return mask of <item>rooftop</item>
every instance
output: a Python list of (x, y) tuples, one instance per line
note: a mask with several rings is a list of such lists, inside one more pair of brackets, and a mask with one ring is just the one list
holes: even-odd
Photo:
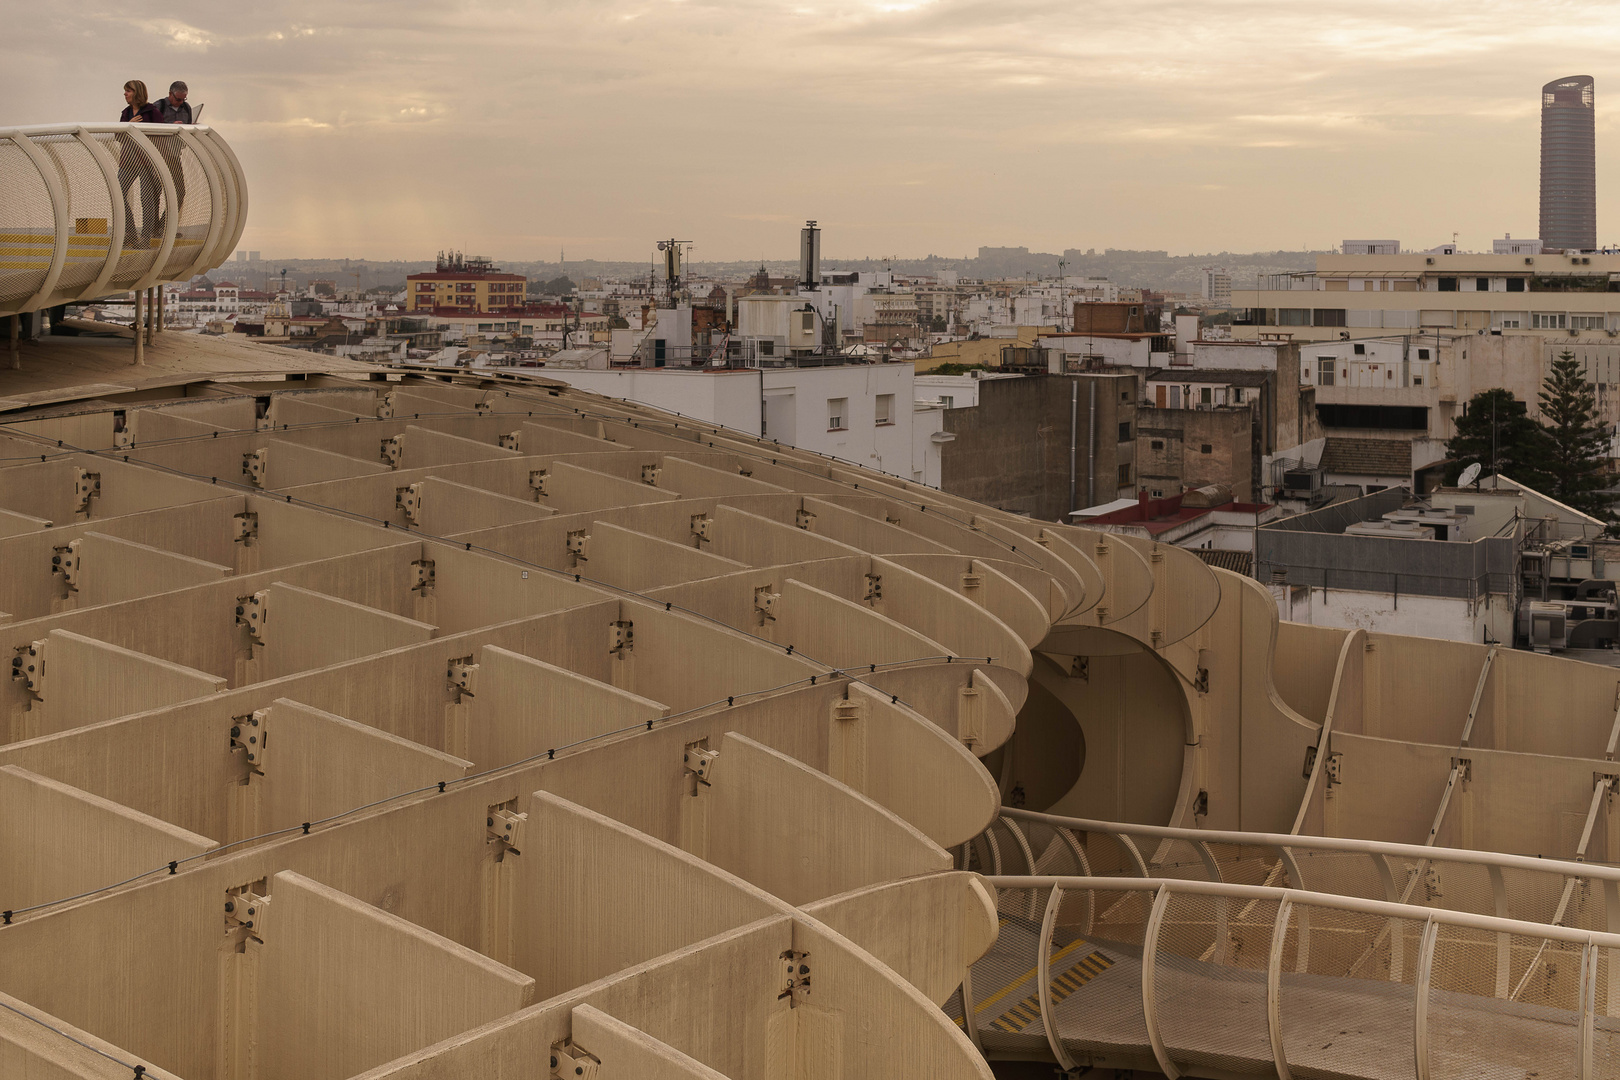
[(1329, 436), (1326, 440), (1319, 465), (1326, 471), (1337, 474), (1408, 478), (1411, 473), (1411, 442), (1399, 439), (1372, 439)]
[(1173, 496), (1154, 499), (1143, 493), (1134, 501), (1124, 499), (1103, 505), (1119, 507), (1106, 513), (1093, 515), (1081, 510), (1071, 516), (1076, 522), (1091, 527), (1114, 525), (1133, 525), (1145, 528), (1150, 535), (1157, 536), (1216, 511), (1258, 515), (1272, 508), (1267, 504), (1244, 503), (1233, 500), (1215, 505), (1192, 505), (1203, 500), (1199, 496), (1200, 492), (1189, 491)]

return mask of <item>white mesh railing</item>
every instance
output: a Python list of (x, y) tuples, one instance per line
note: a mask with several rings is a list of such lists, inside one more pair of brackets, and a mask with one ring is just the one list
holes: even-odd
[[(1318, 836), (1184, 829), (1065, 817), (1005, 807), (987, 831), (964, 847), (962, 866), (989, 875), (1156, 877), (1283, 887), (1595, 930), (1620, 930), (1620, 867), (1471, 850)], [(1023, 900), (1026, 915), (1038, 901), (1026, 895)]]
[(234, 249), (246, 222), (247, 186), (235, 154), (215, 130), (205, 126), (139, 124), (82, 124), (0, 129), (0, 315), (23, 312), (181, 281), (220, 265)]
[[(972, 969), (951, 1005), (989, 1056), (1030, 1057), (1045, 1049), (1066, 1070), (1088, 1064), (1145, 1062), (1167, 1075), (1407, 1078), (1607, 1077), (1620, 1061), (1620, 1001), (1608, 982), (1620, 953), (1620, 935), (1351, 896), (1188, 879), (1057, 876), (992, 876), (1004, 912), (1001, 939)], [(1039, 896), (1037, 919), (1026, 916), (1030, 894)]]

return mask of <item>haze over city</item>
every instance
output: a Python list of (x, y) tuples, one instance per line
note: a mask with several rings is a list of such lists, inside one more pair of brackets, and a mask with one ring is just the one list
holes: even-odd
[(1178, 252), (1329, 249), (1343, 236), (1388, 235), (1482, 246), (1503, 233), (1536, 234), (1538, 87), (1550, 77), (1575, 70), (1596, 76), (1599, 202), (1613, 189), (1615, 110), (1606, 106), (1620, 31), (1605, 4), (1391, 3), (1066, 4), (1052, 1), (603, 0), (590, 3), (172, 5), (151, 13), (103, 3), (16, 6), (9, 16), (9, 123), (115, 119), (123, 79), (188, 80), (206, 123), (225, 125), (252, 181), (253, 215), (241, 243), (275, 257), (422, 258), (449, 244), (502, 259), (645, 259), (656, 236), (692, 237), (694, 259), (791, 258), (798, 221), (821, 220), (830, 257), (970, 255), (981, 245), (1160, 248)]

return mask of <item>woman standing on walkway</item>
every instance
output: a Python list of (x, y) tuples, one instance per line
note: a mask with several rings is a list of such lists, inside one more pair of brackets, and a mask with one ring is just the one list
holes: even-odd
[[(119, 182), (124, 204), (125, 225), (124, 244), (126, 248), (147, 249), (156, 231), (157, 210), (159, 182), (151, 162), (130, 137), (121, 135), (118, 140), (119, 152)], [(120, 122), (163, 123), (158, 107), (150, 102), (144, 81), (132, 80), (124, 84), (125, 107), (120, 117)], [(136, 231), (130, 194), (131, 187), (138, 179), (141, 208), (141, 229)]]

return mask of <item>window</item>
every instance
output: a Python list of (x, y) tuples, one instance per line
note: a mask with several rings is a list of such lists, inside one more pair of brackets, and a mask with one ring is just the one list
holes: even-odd
[(1213, 392), (1212, 388), (1203, 386), (1200, 390), (1200, 403), (1207, 405), (1212, 404)]
[(848, 398), (837, 398), (827, 400), (828, 412), (828, 430), (842, 430), (846, 429)]
[(1239, 387), (1233, 387), (1231, 390), (1231, 398), (1234, 403), (1242, 404), (1243, 400), (1243, 390)]
[(1201, 444), (1201, 453), (1206, 455), (1212, 453), (1213, 448), (1211, 444)]
[(1277, 326), (1305, 326), (1310, 325), (1311, 309), (1300, 309), (1278, 308)]
[(1126, 463), (1118, 465), (1117, 476), (1117, 486), (1122, 487), (1129, 486), (1132, 482), (1132, 467), (1130, 463)]
[(1420, 376), (1414, 376), (1412, 379), (1412, 386), (1423, 386), (1423, 378)]
[(1505, 279), (1505, 291), (1510, 292), (1526, 292), (1526, 282), (1524, 278), (1520, 278), (1515, 277)]
[(1163, 497), (1163, 492), (1159, 489), (1154, 489), (1150, 491), (1150, 497), (1157, 499)]
[(1419, 348), (1417, 351), (1417, 358), (1420, 360), (1429, 360), (1430, 356), (1431, 350), (1427, 348)]
[(1159, 439), (1150, 440), (1150, 446), (1152, 450), (1163, 450), (1165, 445), (1164, 441)]
[(1321, 327), (1344, 327), (1346, 323), (1346, 309), (1314, 309), (1312, 326)]
[(1531, 317), (1532, 321), (1531, 329), (1563, 329), (1566, 325), (1566, 315), (1562, 313), (1534, 313)]
[(759, 341), (759, 353), (763, 356), (770, 356), (774, 355), (774, 341), (768, 340)]
[(939, 399), (944, 408), (949, 409), (954, 407), (954, 397), (950, 395), (941, 395), (940, 399)]
[(1573, 329), (1590, 330), (1600, 330), (1604, 328), (1604, 317), (1599, 314), (1571, 314), (1569, 318), (1569, 327)]
[(1458, 279), (1455, 277), (1439, 277), (1437, 283), (1438, 291), (1458, 291)]
[(1333, 356), (1318, 357), (1318, 375), (1317, 384), (1323, 386), (1333, 386), (1335, 382), (1335, 374), (1336, 360)]
[(876, 396), (876, 424), (883, 425), (894, 423), (893, 415), (894, 407), (894, 394), (881, 394)]
[(1487, 277), (1481, 277), (1476, 279), (1476, 291), (1490, 291), (1490, 279)]
[(1523, 317), (1518, 313), (1508, 314), (1498, 313), (1496, 317), (1496, 325), (1502, 329), (1522, 329), (1523, 325)]
[(1131, 423), (1127, 421), (1118, 424), (1118, 437), (1117, 441), (1122, 443), (1131, 441), (1132, 437), (1131, 427)]
[(1355, 355), (1365, 355), (1366, 353), (1365, 345), (1358, 343), (1353, 346), (1353, 351)]

